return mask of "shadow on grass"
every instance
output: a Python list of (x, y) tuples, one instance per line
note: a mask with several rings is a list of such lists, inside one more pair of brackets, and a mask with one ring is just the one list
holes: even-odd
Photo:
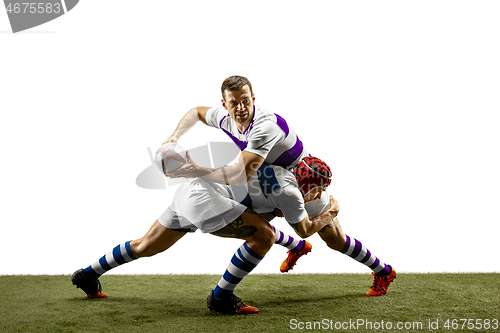
[(363, 294), (357, 293), (350, 293), (348, 294), (335, 295), (323, 296), (313, 295), (306, 297), (279, 297), (282, 299), (269, 300), (261, 303), (262, 305), (271, 306), (279, 306), (284, 304), (284, 302), (289, 303), (294, 303), (296, 302), (307, 305), (308, 303), (312, 304), (316, 304), (322, 302), (333, 302), (337, 304), (346, 303), (350, 303), (354, 301), (367, 297)]
[(66, 299), (67, 306), (86, 311), (92, 310), (92, 313), (96, 315), (118, 316), (123, 315), (130, 316), (134, 320), (141, 319), (161, 318), (168, 314), (168, 316), (185, 317), (192, 317), (207, 314), (208, 310), (204, 299), (192, 300), (181, 300), (183, 299), (164, 297), (166, 298), (118, 296), (111, 296), (104, 298), (97, 299), (79, 298), (72, 298)]
[[(220, 316), (221, 314), (209, 311), (206, 305), (206, 298), (199, 295), (186, 295), (186, 298), (172, 297), (167, 296), (162, 298), (151, 297), (112, 296), (105, 298), (95, 299), (81, 298), (77, 297), (65, 299), (68, 307), (79, 308), (83, 310), (93, 310), (96, 315), (119, 316), (126, 313), (132, 316), (133, 320), (150, 321), (155, 321), (160, 320), (166, 315), (181, 318)], [(344, 293), (346, 294), (328, 295), (320, 296), (316, 295), (312, 295), (305, 297), (301, 296), (289, 295), (284, 297), (279, 295), (272, 299), (269, 295), (262, 297), (250, 296), (242, 298), (244, 302), (259, 308), (262, 314), (278, 312), (294, 312), (299, 310), (304, 307), (315, 307), (322, 304), (325, 305), (330, 304), (340, 308), (353, 303), (359, 303), (360, 299), (366, 298), (365, 294), (355, 293)]]

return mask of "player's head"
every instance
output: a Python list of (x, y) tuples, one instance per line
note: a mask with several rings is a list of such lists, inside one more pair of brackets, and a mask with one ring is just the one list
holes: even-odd
[(232, 76), (225, 79), (221, 86), (221, 90), (222, 96), (224, 101), (226, 101), (226, 91), (228, 92), (241, 90), (245, 85), (247, 85), (249, 89), (251, 96), (252, 97), (253, 97), (253, 93), (252, 86), (250, 82), (246, 77), (240, 76), (234, 75), (236, 76)]
[(222, 105), (229, 113), (231, 117), (237, 124), (244, 125), (250, 122), (253, 117), (254, 109), (254, 103), (255, 99), (250, 81), (246, 78), (241, 76), (232, 76), (226, 79), (225, 79), (221, 87), (222, 99)]
[(300, 191), (304, 197), (304, 201), (307, 202), (321, 197), (321, 192), (329, 186), (331, 182), (332, 173), (328, 165), (321, 160), (315, 157), (307, 157), (299, 163), (295, 169), (294, 172)]

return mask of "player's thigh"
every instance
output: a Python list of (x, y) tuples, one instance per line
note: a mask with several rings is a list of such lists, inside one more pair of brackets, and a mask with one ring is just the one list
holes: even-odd
[(318, 235), (322, 238), (329, 247), (335, 250), (340, 251), (342, 250), (346, 242), (346, 237), (343, 231), (337, 218), (335, 218), (332, 222), (324, 227), (319, 231), (318, 230)]
[(165, 251), (177, 242), (181, 238), (187, 233), (183, 231), (172, 230), (166, 227), (161, 224), (157, 220), (143, 237), (137, 240), (131, 241), (131, 247), (132, 251), (136, 256), (140, 257), (145, 256), (149, 256)]
[(271, 225), (261, 217), (250, 209), (247, 209), (231, 223), (211, 234), (222, 237), (237, 238), (247, 240), (251, 238), (259, 238), (266, 242), (274, 242), (274, 232)]

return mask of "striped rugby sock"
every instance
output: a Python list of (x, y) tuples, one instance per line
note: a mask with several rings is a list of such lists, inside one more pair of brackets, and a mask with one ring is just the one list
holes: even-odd
[(83, 269), (83, 276), (87, 278), (98, 279), (101, 275), (114, 268), (120, 265), (136, 260), (136, 258), (133, 254), (130, 248), (130, 241), (117, 245), (112, 251), (111, 251), (87, 268)]
[(289, 235), (288, 235), (277, 229), (274, 226), (272, 227), (275, 233), (275, 242), (273, 243), (281, 245), (285, 247), (292, 252), (297, 252), (303, 249), (305, 242), (304, 240), (296, 239)]
[(231, 294), (244, 277), (248, 275), (260, 262), (264, 257), (258, 254), (249, 248), (245, 242), (235, 253), (232, 258), (227, 269), (214, 290), (214, 296), (216, 299), (220, 299), (229, 294)]
[(347, 255), (357, 261), (369, 267), (378, 276), (383, 276), (389, 274), (391, 270), (390, 266), (386, 264), (379, 260), (376, 256), (372, 255), (370, 251), (360, 242), (356, 239), (350, 237), (346, 234), (346, 243), (344, 247), (341, 252)]

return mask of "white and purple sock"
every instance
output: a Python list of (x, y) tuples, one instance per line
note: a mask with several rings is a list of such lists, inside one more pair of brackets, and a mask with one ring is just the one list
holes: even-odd
[(84, 269), (83, 270), (83, 276), (87, 278), (98, 279), (101, 275), (110, 270), (123, 264), (136, 260), (136, 258), (133, 254), (130, 248), (130, 241), (118, 245), (112, 250), (90, 266)]
[(346, 243), (344, 247), (341, 252), (347, 255), (357, 261), (367, 266), (378, 276), (383, 276), (389, 274), (391, 270), (390, 266), (386, 264), (379, 260), (376, 256), (372, 255), (370, 251), (360, 242), (356, 239), (350, 237), (346, 234)]
[(275, 242), (273, 243), (281, 245), (285, 247), (292, 252), (297, 252), (303, 249), (305, 242), (304, 240), (296, 239), (289, 235), (288, 235), (277, 229), (274, 226), (272, 227), (275, 233)]

